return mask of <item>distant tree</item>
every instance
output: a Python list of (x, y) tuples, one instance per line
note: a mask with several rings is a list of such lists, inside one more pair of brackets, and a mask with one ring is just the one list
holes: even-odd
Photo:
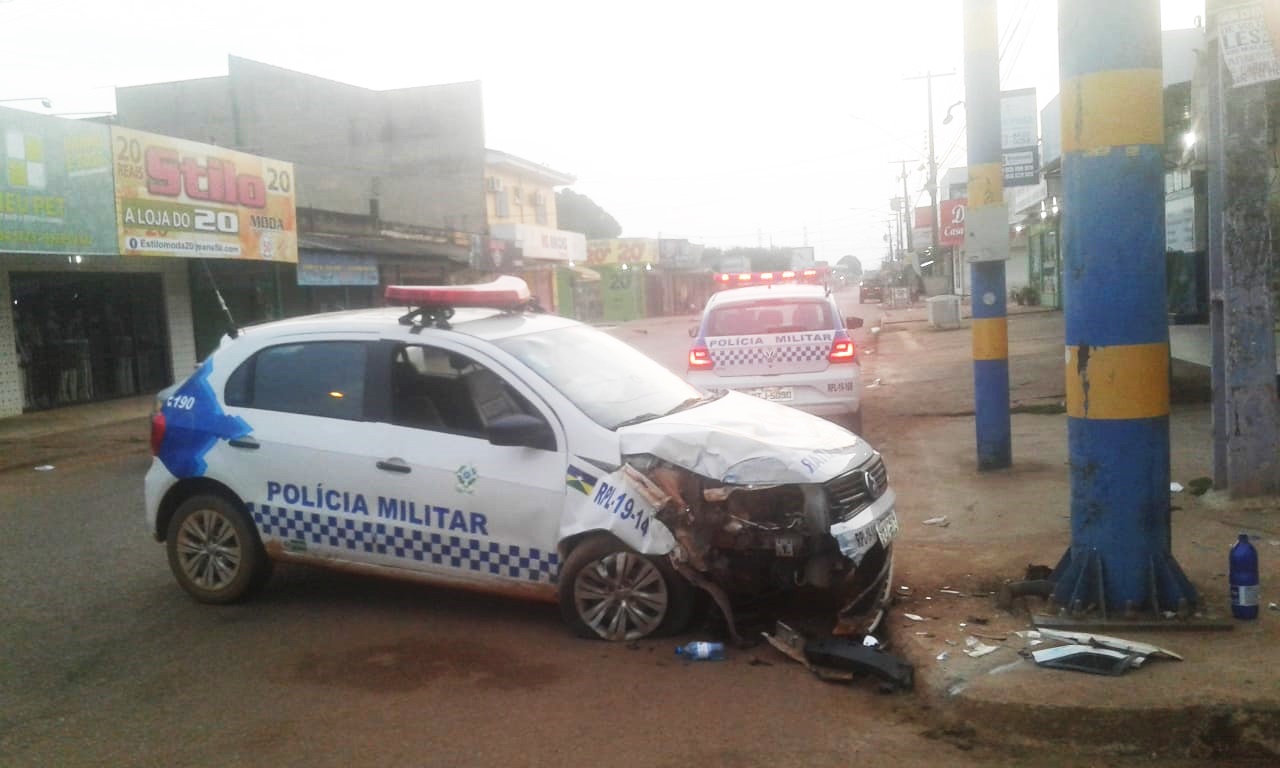
[(583, 233), (588, 239), (610, 239), (618, 237), (622, 233), (622, 228), (615, 218), (589, 198), (570, 189), (564, 189), (556, 193), (557, 217), (559, 229)]
[(856, 256), (848, 255), (837, 261), (837, 266), (854, 276), (859, 276), (863, 273), (863, 268), (860, 261)]

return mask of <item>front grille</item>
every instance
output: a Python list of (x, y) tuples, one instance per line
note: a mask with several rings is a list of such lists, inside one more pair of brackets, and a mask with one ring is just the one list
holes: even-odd
[(877, 451), (869, 460), (853, 470), (829, 481), (825, 485), (832, 522), (842, 522), (850, 519), (874, 500), (868, 490), (864, 473), (869, 473), (874, 479), (882, 494), (887, 487), (887, 470), (881, 456)]

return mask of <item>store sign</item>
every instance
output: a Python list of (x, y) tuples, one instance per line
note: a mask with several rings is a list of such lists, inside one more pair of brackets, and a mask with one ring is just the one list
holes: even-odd
[(965, 198), (942, 201), (940, 205), (939, 242), (943, 246), (963, 247), (965, 240), (965, 226), (967, 203)]
[(1038, 115), (1035, 88), (1001, 92), (1001, 141), (1003, 176), (1003, 185), (1007, 187), (1037, 184), (1039, 178)]
[(111, 169), (109, 133), (107, 126), (44, 116), (0, 107), (0, 251), (37, 253), (116, 254), (117, 246), (115, 227), (115, 202)]
[(625, 238), (623, 239), (597, 240), (589, 241), (587, 249), (587, 261), (588, 265), (655, 263), (659, 261), (659, 241), (655, 239), (641, 238)]
[(525, 261), (580, 262), (587, 258), (586, 237), (580, 233), (561, 230), (535, 225), (506, 223), (492, 225), (490, 229), (491, 237), (514, 242), (520, 250)]
[(222, 258), (292, 262), (298, 261), (293, 165), (219, 147), (122, 128), (111, 127), (111, 150), (115, 179), (119, 252), (128, 255)]
[(377, 257), (365, 254), (347, 254), (304, 251), (299, 254), (297, 269), (297, 285), (314, 286), (372, 286), (380, 284)]
[(1232, 6), (1219, 11), (1217, 17), (1222, 56), (1231, 74), (1234, 88), (1280, 79), (1280, 59), (1277, 55), (1277, 44), (1280, 40), (1280, 7), (1276, 3), (1252, 2)]

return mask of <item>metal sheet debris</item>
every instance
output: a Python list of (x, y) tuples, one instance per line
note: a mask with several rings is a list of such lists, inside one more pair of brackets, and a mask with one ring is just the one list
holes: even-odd
[(1040, 633), (1042, 637), (1072, 643), (1109, 649), (1141, 656), (1156, 656), (1181, 661), (1182, 657), (1176, 653), (1158, 646), (1105, 635), (1083, 632), (1076, 632), (1048, 629), (1041, 629)]
[(1032, 657), (1036, 664), (1043, 667), (1110, 676), (1124, 675), (1130, 668), (1141, 665), (1143, 657), (1110, 649), (1078, 644), (1073, 644), (1033, 651)]

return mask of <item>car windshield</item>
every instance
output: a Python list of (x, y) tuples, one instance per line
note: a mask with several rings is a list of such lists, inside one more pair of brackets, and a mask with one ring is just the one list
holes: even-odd
[(594, 421), (610, 429), (664, 415), (701, 399), (700, 391), (655, 361), (624, 342), (606, 333), (588, 326), (577, 325), (546, 332), (509, 337), (495, 341), (496, 345), (514, 356), (553, 386)]
[(777, 300), (764, 303), (726, 305), (713, 309), (708, 316), (706, 327), (706, 336), (733, 336), (751, 334), (773, 334), (830, 330), (834, 325), (830, 305), (826, 301)]

